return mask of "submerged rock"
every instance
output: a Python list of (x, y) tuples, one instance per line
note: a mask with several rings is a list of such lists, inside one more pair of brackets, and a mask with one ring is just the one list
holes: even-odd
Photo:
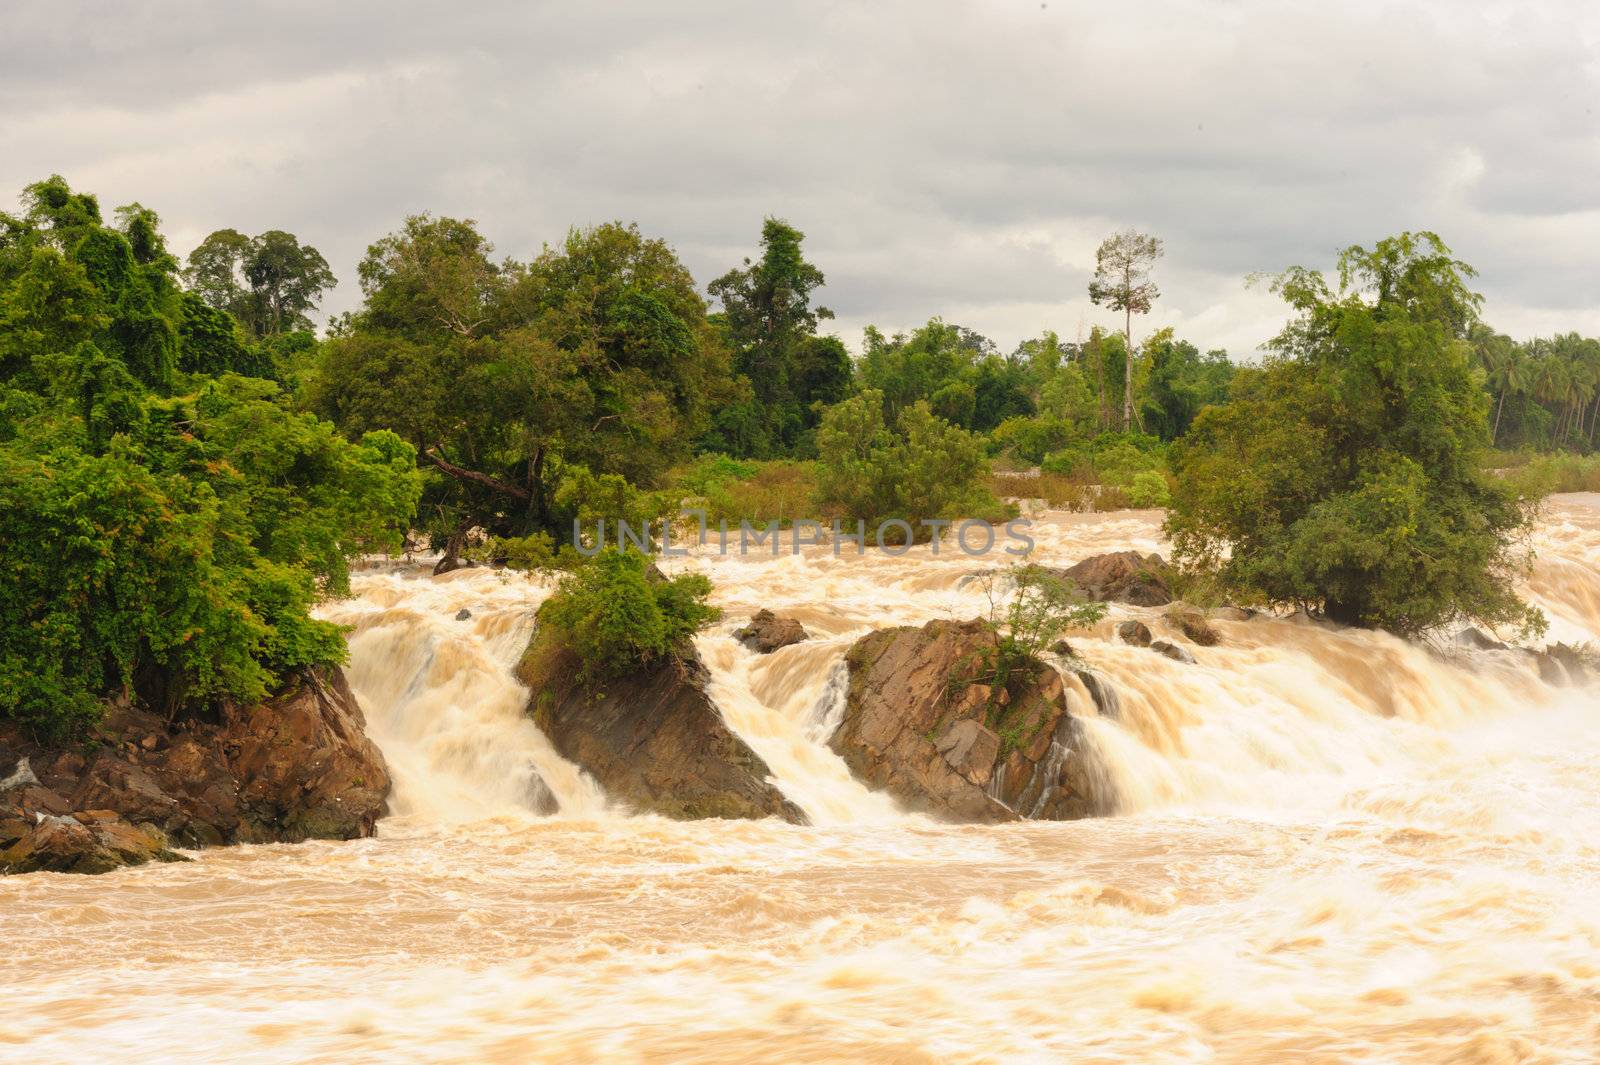
[(781, 648), (809, 639), (808, 634), (798, 620), (778, 616), (765, 608), (753, 615), (750, 624), (735, 631), (732, 636), (748, 648), (762, 654), (768, 654)]
[[(280, 694), (256, 706), (223, 706), (216, 721), (186, 720), (173, 729), (164, 719), (125, 705), (111, 705), (88, 744), (50, 747), (27, 742), (18, 732), (0, 729), (0, 767), (15, 759), (4, 779), (18, 783), (0, 789), (0, 824), (11, 826), (0, 834), (0, 871), (18, 872), (42, 867), (83, 873), (146, 860), (172, 860), (167, 845), (204, 846), (243, 842), (295, 842), (312, 838), (346, 839), (369, 835), (385, 810), (390, 781), (382, 755), (365, 735), (365, 721), (341, 670), (313, 671), (298, 674)], [(39, 839), (35, 827), (69, 814), (88, 830), (87, 835), (63, 824)]]
[(1195, 664), (1196, 661), (1192, 653), (1183, 647), (1164, 640), (1156, 640), (1149, 645), (1151, 650), (1156, 652), (1176, 661), (1187, 664)]
[(806, 816), (771, 783), (768, 765), (729, 729), (707, 691), (709, 673), (691, 645), (619, 678), (593, 683), (581, 681), (579, 659), (549, 628), (540, 627), (518, 667), (518, 677), (531, 691), (529, 713), (558, 752), (595, 778), (609, 797), (638, 811), (679, 819), (776, 817), (803, 824)]
[(881, 630), (858, 639), (847, 654), (848, 686), (843, 719), (828, 741), (858, 779), (887, 791), (909, 809), (960, 822), (1002, 822), (1026, 818), (1065, 819), (1107, 812), (1110, 799), (1084, 768), (1085, 741), (1080, 726), (1068, 712), (1065, 686), (1057, 670), (1038, 663), (1004, 688), (987, 683), (985, 657), (995, 646), (994, 632), (984, 621), (940, 622)]
[(1100, 715), (1112, 719), (1119, 719), (1121, 715), (1120, 697), (1115, 688), (1107, 681), (1089, 669), (1080, 669), (1075, 673), (1084, 686)]
[(1135, 551), (1129, 550), (1090, 557), (1056, 573), (1074, 583), (1086, 596), (1099, 601), (1116, 601), (1138, 606), (1162, 606), (1172, 602), (1173, 598), (1168, 581), (1168, 567), (1158, 554), (1144, 556)]

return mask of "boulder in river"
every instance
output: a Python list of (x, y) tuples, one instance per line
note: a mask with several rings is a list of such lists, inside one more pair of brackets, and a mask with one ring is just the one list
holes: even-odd
[(1197, 610), (1188, 607), (1171, 609), (1164, 616), (1167, 624), (1193, 642), (1201, 646), (1215, 646), (1219, 641), (1219, 635), (1203, 615)]
[[(169, 843), (193, 847), (243, 842), (295, 842), (312, 838), (346, 839), (369, 835), (385, 808), (390, 782), (383, 756), (366, 736), (364, 718), (340, 670), (310, 670), (294, 676), (281, 693), (256, 706), (223, 705), (214, 721), (188, 719), (172, 727), (164, 718), (114, 702), (85, 744), (40, 745), (10, 727), (0, 730), (0, 872), (44, 868), (95, 873), (119, 864), (172, 859)], [(40, 833), (51, 817), (56, 828)], [(78, 829), (58, 819), (76, 819)]]
[(762, 609), (752, 616), (750, 624), (735, 631), (732, 636), (748, 648), (762, 654), (767, 654), (782, 648), (808, 639), (808, 634), (799, 621), (792, 618), (780, 617), (769, 610)]
[(19, 873), (46, 871), (89, 874), (106, 872), (121, 866), (143, 864), (150, 861), (185, 861), (185, 857), (171, 849), (163, 832), (149, 826), (131, 826), (112, 811), (86, 811), (71, 816), (44, 815), (31, 824), (0, 822), (0, 871)]
[(1029, 818), (1059, 820), (1107, 812), (1111, 805), (1105, 789), (1088, 770), (1082, 724), (1069, 713), (1062, 675), (1045, 663), (1034, 663), (1013, 675), (1008, 686), (995, 686), (986, 662), (997, 644), (993, 628), (983, 621), (938, 621), (921, 626), (883, 629), (858, 639), (846, 656), (849, 678), (844, 717), (828, 743), (860, 780), (887, 791), (909, 809), (958, 822), (1002, 822)]
[(1122, 642), (1133, 646), (1148, 647), (1152, 639), (1152, 635), (1149, 629), (1144, 623), (1137, 620), (1130, 619), (1119, 623), (1116, 628), (1117, 635)]
[(771, 783), (768, 765), (729, 729), (708, 693), (709, 673), (691, 644), (618, 678), (585, 683), (579, 661), (551, 626), (541, 626), (519, 665), (518, 678), (530, 688), (529, 714), (561, 755), (594, 777), (610, 798), (637, 810), (676, 819), (776, 817), (803, 824), (806, 816)]
[(1169, 568), (1158, 554), (1142, 555), (1135, 551), (1129, 550), (1089, 557), (1068, 568), (1053, 571), (1077, 586), (1089, 598), (1099, 601), (1115, 601), (1137, 606), (1161, 606), (1173, 602), (1173, 597), (1169, 585)]

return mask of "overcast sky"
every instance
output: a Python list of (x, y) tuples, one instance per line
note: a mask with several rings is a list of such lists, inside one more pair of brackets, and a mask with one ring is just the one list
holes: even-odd
[(1600, 326), (1600, 5), (1592, 2), (1161, 2), (727, 2), (215, 3), (0, 0), (0, 204), (52, 171), (111, 206), (136, 199), (161, 213), (174, 249), (184, 253), (213, 228), (287, 229), (322, 250), (343, 282), (323, 310), (348, 310), (359, 302), (354, 269), (367, 243), (422, 209), (477, 219), (500, 253), (528, 257), (575, 225), (624, 218), (671, 242), (703, 285), (753, 251), (763, 215), (779, 215), (804, 230), (840, 334), (856, 349), (864, 324), (907, 330), (936, 314), (992, 336), (1004, 349), (1049, 327), (1069, 337), (1115, 319), (1084, 296), (1098, 240), (1116, 228), (1136, 226), (1166, 239), (1159, 305), (1148, 323), (1245, 358), (1284, 318), (1271, 294), (1244, 288), (1245, 274), (1296, 264), (1328, 266), (1337, 247), (1409, 228), (1433, 228), (1480, 272), (1488, 320), (1516, 336)]

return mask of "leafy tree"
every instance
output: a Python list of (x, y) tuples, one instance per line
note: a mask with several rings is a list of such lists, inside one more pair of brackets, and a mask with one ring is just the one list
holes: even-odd
[(313, 328), (308, 314), (316, 308), (323, 293), (337, 282), (322, 253), (283, 230), (270, 230), (250, 238), (230, 228), (212, 232), (190, 253), (185, 276), (191, 290), (212, 307), (232, 314), (257, 338)]
[(852, 520), (878, 521), (894, 517), (909, 522), (917, 539), (926, 538), (930, 531), (919, 524), (925, 519), (975, 518), (996, 520), (1010, 515), (984, 485), (988, 470), (981, 439), (939, 418), (921, 401), (902, 411), (894, 433), (884, 423), (882, 394), (869, 389), (826, 411), (817, 433), (818, 455), (817, 472), (820, 502)]
[(1206, 406), (1225, 402), (1233, 368), (1225, 351), (1216, 350), (1202, 354), (1193, 344), (1175, 339), (1171, 327), (1153, 333), (1144, 343), (1145, 363), (1149, 369), (1140, 402), (1142, 412), (1141, 425), (1164, 440), (1172, 440), (1186, 433), (1195, 416)]
[[(1131, 322), (1132, 314), (1148, 314), (1160, 291), (1149, 277), (1149, 270), (1164, 252), (1161, 239), (1129, 229), (1116, 233), (1102, 242), (1096, 252), (1097, 265), (1095, 275), (1088, 288), (1091, 301), (1125, 314), (1124, 351), (1132, 354)], [(1133, 363), (1131, 358), (1124, 358), (1123, 430), (1131, 429), (1133, 421)]]
[(0, 582), (0, 713), (40, 736), (70, 736), (98, 717), (104, 698), (122, 694), (168, 716), (200, 711), (222, 699), (255, 700), (271, 692), (289, 670), (342, 661), (345, 647), (337, 627), (311, 618), (317, 599), (346, 590), (350, 557), (398, 543), (415, 507), (415, 452), (392, 433), (378, 432), (352, 444), (327, 424), (289, 410), (275, 383), (236, 376), (245, 352), (228, 317), (180, 290), (154, 215), (136, 205), (117, 211), (118, 227), (102, 224), (97, 202), (54, 178), (28, 188), (25, 215), (0, 222), (0, 305), (6, 317), (0, 360)]
[(883, 395), (885, 419), (893, 425), (904, 410), (923, 401), (948, 422), (987, 433), (1009, 417), (1034, 413), (1027, 362), (1000, 356), (991, 340), (970, 330), (935, 318), (913, 333), (886, 338), (876, 328), (868, 327), (859, 372), (861, 384)]
[(118, 227), (104, 224), (95, 196), (76, 193), (57, 175), (24, 189), (22, 216), (0, 216), (0, 372), (33, 388), (44, 387), (33, 366), (37, 357), (89, 347), (118, 362), (144, 386), (163, 392), (171, 386), (180, 344), (181, 298), (175, 279), (176, 265), (158, 232), (156, 215), (136, 204), (118, 210)]
[(744, 445), (739, 452), (758, 456), (795, 450), (805, 432), (815, 427), (819, 407), (837, 402), (846, 396), (852, 375), (849, 355), (838, 338), (815, 336), (821, 320), (834, 317), (826, 307), (812, 307), (811, 294), (825, 283), (822, 272), (802, 257), (803, 233), (779, 219), (767, 218), (762, 228), (762, 258), (725, 274), (707, 287), (723, 308), (717, 318), (734, 353), (734, 370), (748, 381), (752, 397), (748, 404), (734, 409), (726, 426), (720, 418), (715, 442)]
[(558, 487), (578, 467), (595, 476), (616, 475), (647, 489), (688, 455), (693, 441), (709, 424), (712, 406), (730, 393), (728, 357), (710, 324), (691, 277), (667, 245), (616, 223), (574, 232), (530, 263), (491, 260), (492, 248), (469, 221), (416, 215), (400, 231), (374, 243), (360, 269), (366, 304), (326, 345), (309, 394), (313, 406), (351, 433), (390, 426), (413, 444), (433, 471), (423, 502), (423, 526), (447, 547), (440, 567), (452, 567), (467, 530), (477, 525), (502, 538), (542, 532), (570, 542), (575, 510), (558, 501)]
[(1179, 560), (1272, 602), (1303, 604), (1341, 622), (1418, 635), (1463, 617), (1537, 632), (1544, 618), (1518, 600), (1513, 583), (1526, 557), (1516, 547), (1533, 520), (1532, 503), (1479, 469), (1488, 437), (1488, 405), (1465, 340), (1480, 298), (1467, 287), (1473, 274), (1433, 233), (1409, 233), (1341, 252), (1337, 288), (1318, 273), (1297, 267), (1281, 275), (1274, 285), (1298, 314), (1272, 343), (1277, 355), (1260, 368), (1239, 372), (1232, 400), (1202, 412), (1175, 454), (1178, 485), (1168, 523)]

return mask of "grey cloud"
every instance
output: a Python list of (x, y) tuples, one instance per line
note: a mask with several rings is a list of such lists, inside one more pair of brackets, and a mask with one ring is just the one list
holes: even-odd
[(1047, 326), (1071, 335), (1083, 322), (1110, 321), (1082, 296), (1096, 242), (1113, 228), (1137, 224), (1167, 238), (1162, 300), (1150, 322), (1243, 355), (1277, 330), (1282, 311), (1241, 284), (1247, 272), (1328, 263), (1336, 248), (1405, 228), (1434, 228), (1482, 270), (1488, 317), (1523, 332), (1600, 328), (1600, 194), (1593, 180), (1600, 157), (1600, 18), (1588, 4), (1410, 3), (1105, 3), (925, 0), (878, 3), (379, 4), (23, 3), (0, 13), (0, 188), (12, 190), (55, 170), (113, 203), (136, 199), (161, 211), (180, 248), (218, 227), (287, 228), (322, 248), (345, 282), (326, 310), (355, 305), (354, 266), (366, 244), (419, 209), (476, 217), (504, 254), (529, 255), (573, 225), (622, 217), (672, 241), (703, 283), (750, 253), (763, 214), (783, 215), (806, 231), (847, 341), (868, 321), (894, 331), (938, 314), (988, 332), (1005, 348)]

